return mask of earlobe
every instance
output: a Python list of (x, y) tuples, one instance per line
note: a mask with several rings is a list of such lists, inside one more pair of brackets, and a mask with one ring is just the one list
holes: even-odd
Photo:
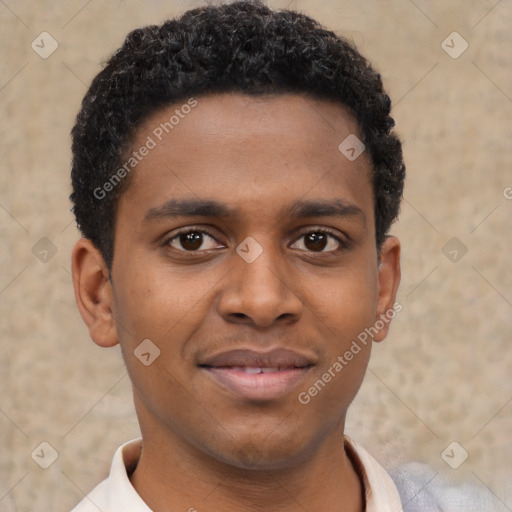
[(110, 347), (118, 344), (118, 339), (114, 315), (112, 289), (108, 269), (100, 252), (89, 239), (82, 238), (76, 242), (72, 254), (72, 273), (75, 296), (79, 311), (89, 331), (90, 336), (95, 343), (102, 347)]
[(381, 248), (378, 281), (379, 289), (377, 303), (377, 316), (374, 323), (379, 326), (379, 331), (374, 338), (374, 341), (383, 341), (386, 337), (388, 333), (391, 321), (402, 308), (399, 304), (397, 305), (395, 301), (401, 277), (400, 262), (400, 241), (395, 236), (388, 236), (384, 241)]

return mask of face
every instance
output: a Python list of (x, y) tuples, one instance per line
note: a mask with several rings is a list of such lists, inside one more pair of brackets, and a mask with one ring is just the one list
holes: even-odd
[[(351, 133), (362, 139), (356, 121), (342, 106), (297, 95), (283, 95), (260, 98), (224, 94), (197, 98), (194, 108), (180, 110), (179, 121), (166, 131), (161, 128), (181, 105), (158, 111), (139, 130), (132, 149), (153, 146), (138, 162), (117, 208), (111, 287), (112, 309), (116, 332), (133, 385), (135, 403), (142, 432), (156, 432), (191, 450), (238, 467), (278, 468), (312, 455), (328, 437), (343, 429), (347, 408), (360, 387), (368, 362), (371, 343), (360, 344), (357, 353), (352, 342), (392, 306), (398, 283), (398, 251), (396, 242), (384, 243), (380, 267), (376, 248), (370, 163), (366, 152), (352, 162), (337, 147)], [(134, 353), (143, 340), (152, 340), (143, 345), (147, 366)], [(386, 327), (374, 339), (384, 339)], [(352, 358), (343, 357), (352, 348)]]

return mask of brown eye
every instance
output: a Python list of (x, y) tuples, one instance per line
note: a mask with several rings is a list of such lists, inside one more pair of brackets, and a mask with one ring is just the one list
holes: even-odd
[(325, 233), (311, 233), (306, 235), (305, 236), (305, 245), (308, 250), (313, 251), (322, 251), (327, 246), (328, 238)]
[(200, 248), (203, 242), (203, 238), (202, 234), (195, 232), (187, 233), (179, 235), (179, 240), (183, 248), (187, 250), (196, 250)]
[(291, 246), (294, 249), (298, 249), (310, 252), (325, 253), (331, 253), (343, 248), (346, 246), (343, 241), (333, 234), (327, 231), (322, 230), (318, 230), (310, 231), (302, 234)]
[(166, 243), (174, 249), (180, 251), (194, 252), (201, 250), (209, 250), (218, 248), (220, 244), (210, 235), (206, 232), (201, 230), (189, 230), (177, 234), (168, 240)]

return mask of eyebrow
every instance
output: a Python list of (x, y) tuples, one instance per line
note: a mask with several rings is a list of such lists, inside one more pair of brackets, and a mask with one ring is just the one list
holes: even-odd
[(334, 200), (306, 201), (300, 201), (294, 204), (292, 208), (288, 211), (290, 216), (299, 218), (314, 217), (336, 217), (343, 218), (360, 216), (364, 226), (366, 223), (366, 217), (363, 211), (356, 205), (339, 199)]
[(202, 217), (225, 217), (234, 216), (235, 210), (223, 204), (213, 200), (189, 199), (171, 199), (159, 207), (151, 208), (146, 214), (144, 218), (144, 222), (148, 222), (171, 217), (201, 216)]
[[(149, 222), (162, 219), (178, 217), (196, 216), (201, 217), (235, 217), (238, 210), (214, 200), (200, 199), (171, 199), (162, 205), (157, 207), (151, 208), (146, 214), (144, 218), (144, 222)], [(366, 217), (364, 213), (358, 206), (339, 199), (333, 200), (319, 200), (311, 201), (301, 200), (295, 203), (287, 212), (286, 216), (298, 218), (319, 217), (337, 217), (341, 218), (354, 217), (360, 217), (364, 225), (366, 225)]]

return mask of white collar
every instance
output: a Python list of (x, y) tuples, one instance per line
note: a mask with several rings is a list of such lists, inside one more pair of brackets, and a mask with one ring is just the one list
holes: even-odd
[[(116, 451), (113, 459), (109, 476), (87, 495), (78, 506), (74, 508), (72, 512), (97, 512), (98, 508), (104, 512), (152, 512), (136, 491), (130, 481), (129, 476), (136, 466), (139, 459), (142, 445), (142, 438), (137, 438), (122, 444)], [(379, 464), (361, 445), (345, 436), (345, 443), (347, 450), (363, 480), (366, 498), (366, 512), (396, 512), (402, 509), (400, 498), (396, 487), (391, 478)]]

